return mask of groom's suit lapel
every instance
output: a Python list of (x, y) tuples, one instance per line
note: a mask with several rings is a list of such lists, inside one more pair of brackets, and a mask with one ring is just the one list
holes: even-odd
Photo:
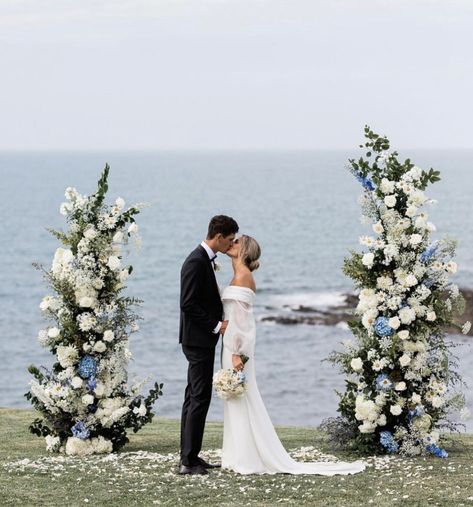
[(197, 249), (200, 253), (201, 255), (206, 261), (208, 272), (209, 277), (214, 286), (215, 289), (220, 299), (220, 293), (217, 282), (212, 263), (209, 258), (207, 253), (204, 248), (200, 245), (199, 245)]

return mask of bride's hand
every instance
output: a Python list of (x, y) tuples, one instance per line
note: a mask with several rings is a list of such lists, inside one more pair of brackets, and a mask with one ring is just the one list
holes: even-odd
[(240, 355), (232, 354), (232, 359), (233, 369), (237, 371), (242, 371), (244, 367), (244, 363), (243, 363)]

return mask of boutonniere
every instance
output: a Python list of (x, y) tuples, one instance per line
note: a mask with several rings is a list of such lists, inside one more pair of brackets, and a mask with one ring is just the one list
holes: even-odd
[(213, 262), (214, 267), (214, 271), (221, 271), (221, 267), (220, 263), (219, 263), (216, 261)]

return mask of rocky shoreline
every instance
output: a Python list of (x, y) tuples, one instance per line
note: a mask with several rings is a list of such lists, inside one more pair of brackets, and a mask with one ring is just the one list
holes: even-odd
[[(353, 311), (358, 303), (358, 296), (349, 292), (343, 295), (344, 302), (339, 305), (322, 308), (301, 305), (297, 306), (284, 305), (284, 309), (288, 311), (283, 314), (270, 314), (262, 317), (260, 321), (267, 322), (272, 322), (284, 325), (295, 325), (299, 324), (314, 325), (322, 325), (331, 326), (342, 325), (353, 318)], [(466, 321), (473, 321), (473, 289), (460, 289), (465, 299), (465, 311), (459, 320), (462, 323)], [(459, 334), (459, 330), (455, 328), (447, 328), (446, 333)], [(269, 312), (274, 312), (276, 308), (268, 306), (265, 308)]]

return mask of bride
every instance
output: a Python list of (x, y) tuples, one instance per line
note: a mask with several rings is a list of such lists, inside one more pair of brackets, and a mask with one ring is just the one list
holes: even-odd
[[(224, 400), (224, 431), (222, 455), (222, 468), (245, 474), (270, 474), (281, 473), (296, 474), (343, 475), (361, 472), (365, 467), (362, 462), (345, 463), (341, 462), (333, 463), (320, 462), (302, 463), (294, 461), (285, 450), (276, 433), (267, 412), (257, 386), (255, 370), (255, 320), (253, 314), (253, 305), (256, 289), (252, 272), (259, 267), (260, 248), (256, 240), (245, 235), (235, 241), (227, 254), (232, 260), (234, 275), (230, 285), (223, 290), (222, 295), (225, 317), (228, 323), (223, 339), (222, 368), (232, 368), (238, 371), (245, 369), (247, 390), (243, 397)], [(241, 358), (243, 354), (250, 358), (244, 366)]]

